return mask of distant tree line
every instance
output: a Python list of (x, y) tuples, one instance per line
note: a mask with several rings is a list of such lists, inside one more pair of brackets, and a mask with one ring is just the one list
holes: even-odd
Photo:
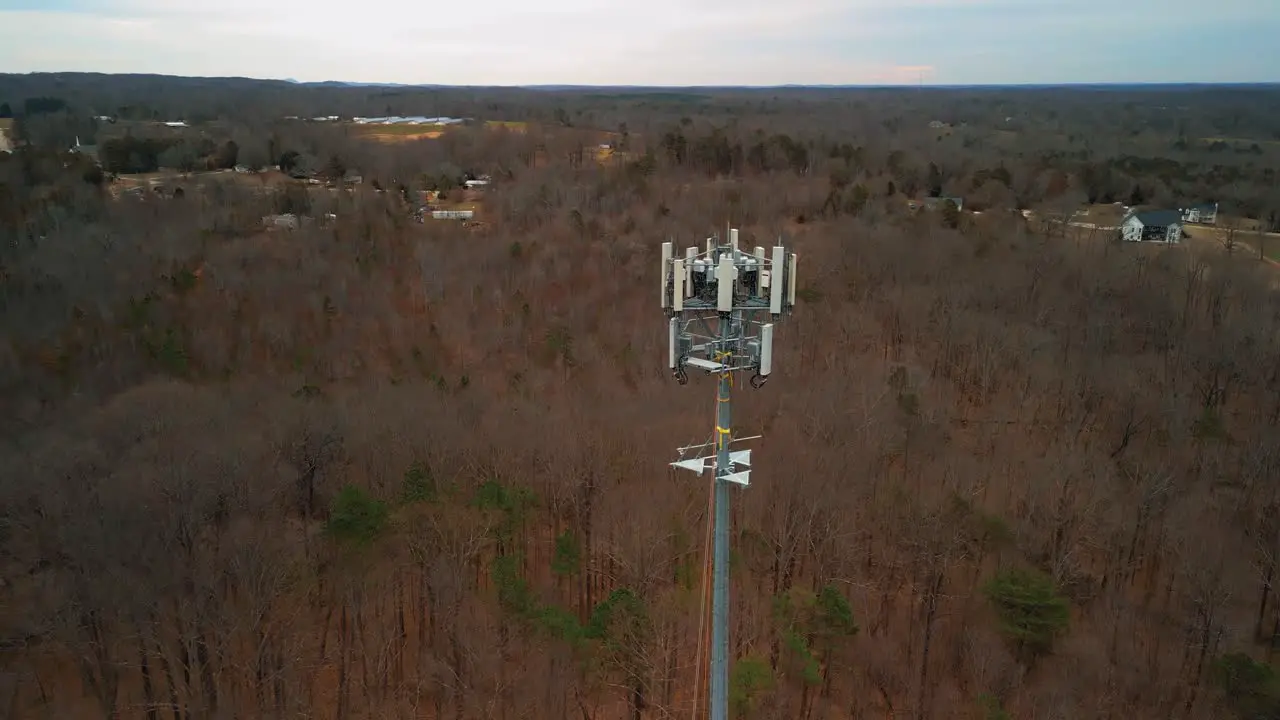
[(239, 152), (238, 146), (233, 139), (219, 143), (207, 138), (194, 142), (156, 138), (126, 136), (103, 141), (99, 147), (99, 157), (104, 169), (114, 173), (139, 173), (152, 172), (162, 167), (188, 171), (199, 169), (213, 170), (233, 168), (236, 164)]

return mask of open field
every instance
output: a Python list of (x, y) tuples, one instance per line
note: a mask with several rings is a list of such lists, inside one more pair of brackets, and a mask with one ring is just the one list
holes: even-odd
[(521, 121), (506, 121), (490, 120), (485, 122), (486, 126), (495, 128), (499, 127), (518, 132), (526, 132), (528, 126), (527, 122)]
[(1256, 144), (1260, 146), (1267, 146), (1280, 147), (1280, 140), (1269, 140), (1229, 137), (1203, 137), (1200, 141), (1210, 144), (1219, 142), (1231, 144)]
[(1126, 211), (1122, 205), (1112, 204), (1102, 204), (1098, 205), (1090, 205), (1083, 208), (1073, 217), (1073, 221), (1091, 224), (1102, 227), (1118, 226), (1124, 218)]
[(12, 127), (13, 122), (11, 118), (0, 119), (0, 152), (12, 151), (12, 142), (8, 134)]
[[(1261, 233), (1254, 231), (1237, 230), (1232, 240), (1238, 253), (1257, 255), (1261, 244), (1264, 258), (1280, 263), (1280, 233)], [(1188, 237), (1203, 244), (1211, 243), (1223, 249), (1227, 246), (1229, 229), (1220, 227), (1193, 225), (1184, 225), (1184, 231)]]
[(394, 143), (437, 138), (443, 135), (446, 126), (440, 125), (408, 124), (385, 125), (375, 124), (350, 124), (351, 131), (358, 136), (382, 142)]
[[(438, 138), (448, 130), (449, 126), (443, 125), (408, 124), (383, 125), (379, 124), (352, 124), (348, 125), (356, 135), (381, 142), (393, 143)], [(527, 123), (520, 121), (486, 121), (486, 126), (493, 128), (501, 127), (516, 132), (527, 132)]]

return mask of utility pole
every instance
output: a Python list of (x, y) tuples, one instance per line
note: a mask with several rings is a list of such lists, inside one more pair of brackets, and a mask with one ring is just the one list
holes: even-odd
[[(668, 366), (680, 385), (688, 383), (688, 367), (718, 376), (714, 433), (710, 442), (678, 448), (679, 459), (670, 465), (700, 474), (712, 469), (712, 631), (709, 674), (709, 717), (713, 720), (728, 720), (729, 634), (729, 586), (730, 484), (749, 486), (750, 450), (731, 451), (731, 444), (760, 437), (733, 439), (731, 396), (734, 372), (753, 371), (750, 383), (756, 389), (763, 387), (772, 371), (773, 323), (795, 306), (797, 256), (778, 244), (767, 259), (763, 246), (746, 253), (738, 247), (739, 230), (729, 228), (727, 244), (716, 235), (706, 240), (706, 248), (688, 247), (683, 257), (675, 257), (673, 242), (662, 243), (662, 306), (668, 314), (669, 334)], [(687, 454), (714, 448), (714, 455), (686, 458)], [(756, 319), (768, 313), (770, 323)]]

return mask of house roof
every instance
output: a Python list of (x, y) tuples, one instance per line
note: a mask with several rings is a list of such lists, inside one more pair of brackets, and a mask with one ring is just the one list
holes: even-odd
[(1145, 226), (1152, 227), (1166, 227), (1176, 224), (1180, 224), (1182, 220), (1181, 214), (1177, 211), (1169, 210), (1148, 210), (1134, 213), (1130, 216), (1135, 218)]
[(959, 209), (963, 207), (963, 199), (958, 197), (947, 197), (935, 197), (925, 198), (924, 201), (925, 206), (932, 209), (944, 206), (947, 201), (951, 201)]

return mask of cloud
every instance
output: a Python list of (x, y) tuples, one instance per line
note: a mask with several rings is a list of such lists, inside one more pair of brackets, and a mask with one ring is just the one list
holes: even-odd
[[(1231, 79), (1260, 80), (1280, 67), (1280, 50), (1263, 41), (1250, 47), (1224, 40), (1274, 35), (1280, 24), (1271, 2), (1256, 0), (1216, 0), (1211, 7), (1189, 0), (905, 0), (655, 0), (639, 3), (610, 0), (546, 0), (536, 5), (516, 0), (490, 0), (463, 6), (438, 6), (407, 0), (0, 0), (0, 68), (12, 71), (78, 70), (462, 84), (590, 83), (595, 84), (661, 84), (906, 83), (941, 83)], [(1127, 27), (1161, 38), (1135, 54)]]

